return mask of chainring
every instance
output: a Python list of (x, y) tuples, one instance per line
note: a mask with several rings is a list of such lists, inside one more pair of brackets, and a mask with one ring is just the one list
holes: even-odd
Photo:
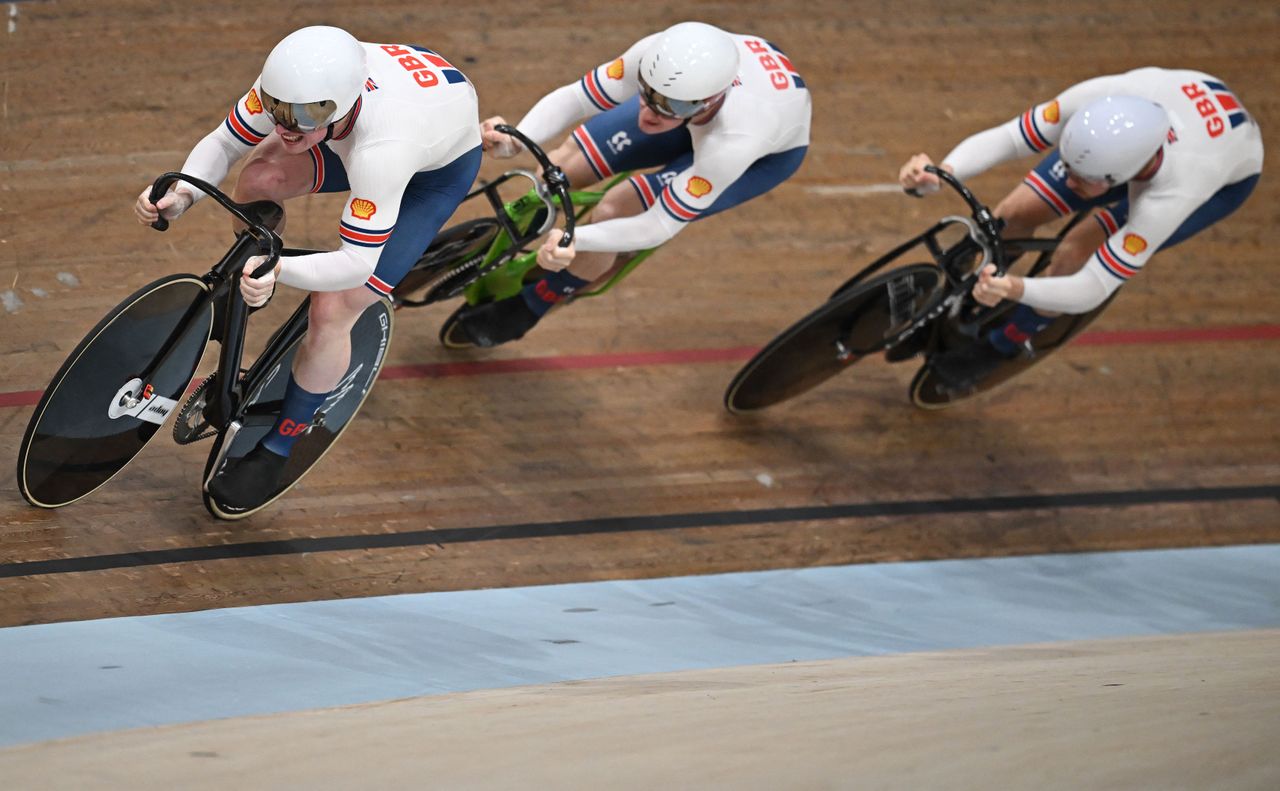
[(179, 444), (189, 444), (215, 435), (217, 431), (207, 420), (204, 415), (204, 410), (208, 403), (208, 395), (217, 374), (214, 373), (205, 378), (195, 389), (177, 414), (172, 431), (174, 440)]

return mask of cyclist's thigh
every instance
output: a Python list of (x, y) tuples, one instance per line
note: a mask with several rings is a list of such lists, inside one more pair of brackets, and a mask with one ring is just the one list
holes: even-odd
[(348, 242), (370, 246), (383, 245), (376, 268), (365, 285), (368, 289), (380, 296), (386, 297), (419, 258), (471, 188), (478, 172), (482, 155), (481, 147), (477, 146), (441, 168), (417, 173), (411, 178), (404, 192), (395, 226), (384, 244), (344, 238)]
[(808, 148), (803, 146), (763, 157), (757, 160), (704, 211), (698, 213), (684, 203), (679, 195), (674, 195), (665, 189), (673, 179), (692, 165), (694, 156), (691, 151), (674, 159), (657, 172), (633, 176), (628, 182), (639, 198), (642, 208), (646, 210), (659, 201), (671, 217), (680, 222), (689, 222), (711, 216), (741, 204), (767, 192), (790, 177), (800, 167)]
[(1073, 274), (1081, 269), (1091, 256), (1106, 240), (1110, 234), (1104, 221), (1096, 214), (1095, 222), (1083, 221), (1069, 231), (1063, 238), (1053, 253), (1049, 266), (1045, 272), (1044, 276), (1065, 276)]
[(311, 336), (348, 332), (356, 320), (368, 306), (382, 297), (370, 288), (362, 286), (342, 291), (313, 292), (310, 297), (308, 318)]
[(654, 135), (646, 133), (640, 129), (638, 121), (640, 104), (638, 96), (588, 120), (572, 132), (572, 139), (579, 149), (597, 180), (605, 179), (619, 172), (657, 167), (671, 161), (684, 153), (692, 151), (692, 142), (687, 129), (682, 126)]
[(598, 205), (591, 212), (591, 222), (595, 223), (616, 218), (634, 216), (647, 209), (651, 203), (646, 204), (637, 183), (643, 176), (637, 176), (630, 179), (626, 182), (618, 184), (608, 190)]
[(695, 219), (702, 219), (742, 204), (769, 191), (786, 180), (798, 170), (807, 152), (807, 145), (768, 155), (757, 160), (714, 201), (710, 206)]
[[(1160, 247), (1161, 251), (1184, 241), (1228, 216), (1241, 206), (1253, 191), (1259, 179), (1259, 175), (1255, 175), (1221, 188), (1195, 210)], [(1109, 230), (1113, 233), (1126, 223), (1129, 209), (1127, 197), (1109, 209), (1107, 213), (1114, 226)]]

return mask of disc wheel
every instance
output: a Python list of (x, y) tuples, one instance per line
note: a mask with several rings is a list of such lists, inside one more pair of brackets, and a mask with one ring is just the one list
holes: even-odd
[(839, 373), (866, 356), (884, 349), (917, 316), (923, 315), (941, 295), (942, 271), (933, 264), (917, 264), (901, 268), (869, 279), (841, 292), (780, 334), (764, 347), (735, 375), (725, 394), (725, 407), (736, 414), (758, 410), (800, 395)]
[(18, 455), (18, 484), (23, 497), (34, 506), (53, 508), (70, 504), (99, 488), (126, 466), (161, 427), (190, 382), (208, 340), (214, 317), (207, 285), (195, 275), (174, 275), (148, 284), (119, 304), (76, 346), (49, 383), (28, 424)]
[(206, 461), (204, 476), (206, 487), (203, 495), (206, 508), (216, 517), (232, 520), (244, 518), (268, 506), (295, 485), (328, 451), (346, 429), (370, 393), (383, 365), (393, 332), (393, 306), (386, 301), (380, 300), (365, 309), (351, 330), (351, 356), (348, 370), (317, 412), (309, 428), (295, 443), (276, 491), (260, 505), (249, 509), (235, 509), (216, 502), (207, 491), (207, 482), (226, 461), (244, 456), (271, 430), (279, 414), (294, 358), (301, 344), (301, 336), (260, 376), (246, 399), (238, 431), (220, 433)]
[(493, 218), (483, 218), (460, 223), (441, 232), (423, 255), (405, 275), (392, 292), (391, 297), (396, 307), (417, 307), (457, 297), (478, 276), (484, 257), (500, 229), (498, 221)]

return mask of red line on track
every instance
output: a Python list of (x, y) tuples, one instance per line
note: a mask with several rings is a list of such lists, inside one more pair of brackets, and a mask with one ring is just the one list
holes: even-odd
[[(662, 351), (449, 362), (386, 367), (379, 377), (383, 380), (394, 380), (597, 369), (606, 368), (746, 361), (759, 347), (747, 346), (716, 349), (690, 349)], [(1270, 340), (1280, 339), (1280, 325), (1248, 325), (1244, 326), (1183, 329), (1087, 332), (1072, 341), (1072, 345), (1095, 346), (1149, 345)], [(0, 408), (36, 405), (43, 391), (0, 392)]]

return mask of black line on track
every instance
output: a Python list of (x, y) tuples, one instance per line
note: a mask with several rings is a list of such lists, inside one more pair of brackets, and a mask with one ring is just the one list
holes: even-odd
[(824, 521), (881, 517), (933, 516), (981, 512), (1002, 512), (1067, 508), (1110, 508), (1149, 505), (1207, 503), (1237, 500), (1280, 499), (1280, 485), (1142, 490), (880, 502), (770, 509), (641, 516), (414, 531), (385, 534), (338, 536), (204, 546), (0, 564), (0, 578), (82, 572), (181, 563), (324, 552), (379, 549), (489, 541), (807, 521)]

